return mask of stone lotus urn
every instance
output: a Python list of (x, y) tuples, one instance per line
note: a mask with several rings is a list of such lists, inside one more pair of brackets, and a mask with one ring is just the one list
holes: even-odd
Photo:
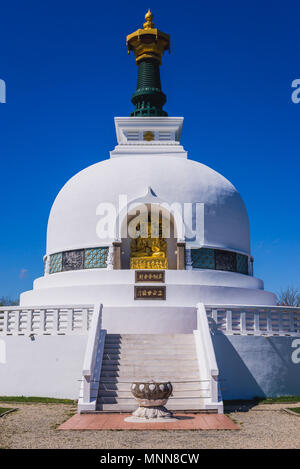
[(174, 420), (173, 414), (164, 407), (172, 393), (173, 389), (171, 382), (158, 382), (150, 381), (146, 382), (133, 382), (131, 386), (131, 391), (134, 397), (140, 406), (133, 412), (132, 416), (124, 420), (133, 422), (142, 421), (157, 421), (161, 420), (166, 421)]

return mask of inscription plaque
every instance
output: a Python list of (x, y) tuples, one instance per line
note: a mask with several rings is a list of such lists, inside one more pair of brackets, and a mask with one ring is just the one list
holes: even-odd
[(143, 282), (159, 282), (164, 283), (165, 281), (165, 271), (158, 271), (154, 270), (152, 271), (142, 270), (138, 271), (139, 270), (135, 271), (135, 281), (136, 283)]
[(137, 300), (166, 300), (166, 287), (164, 286), (135, 286), (134, 289), (134, 299)]

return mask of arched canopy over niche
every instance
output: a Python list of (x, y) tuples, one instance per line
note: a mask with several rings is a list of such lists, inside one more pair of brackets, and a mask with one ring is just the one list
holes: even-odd
[[(160, 268), (177, 269), (177, 243), (178, 239), (182, 240), (183, 234), (183, 229), (182, 220), (175, 213), (168, 210), (161, 204), (137, 204), (131, 205), (129, 210), (123, 218), (121, 222), (121, 263), (123, 269), (138, 268), (133, 266), (145, 265), (143, 268)], [(152, 258), (147, 264), (146, 258)], [(154, 267), (149, 267), (151, 263)], [(138, 260), (131, 261), (133, 258)], [(144, 263), (141, 261), (145, 259)]]

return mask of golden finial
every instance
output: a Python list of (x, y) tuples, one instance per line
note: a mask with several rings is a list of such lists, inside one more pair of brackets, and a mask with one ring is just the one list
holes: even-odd
[(149, 9), (147, 13), (146, 12), (145, 19), (146, 21), (143, 26), (144, 26), (144, 29), (153, 29), (154, 27), (154, 23), (152, 22), (153, 18), (153, 14), (151, 12), (149, 7)]
[(165, 50), (170, 50), (170, 40), (169, 35), (162, 32), (155, 28), (153, 21), (153, 15), (149, 8), (145, 16), (144, 29), (139, 29), (133, 33), (128, 35), (126, 39), (126, 43), (128, 47), (128, 53), (130, 50), (134, 51), (136, 58), (136, 63), (139, 64), (139, 62), (145, 59), (150, 58), (155, 59), (161, 62), (161, 58)]

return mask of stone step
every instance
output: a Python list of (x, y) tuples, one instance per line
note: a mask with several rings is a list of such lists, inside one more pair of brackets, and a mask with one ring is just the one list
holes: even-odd
[(156, 367), (160, 365), (168, 366), (172, 367), (175, 366), (178, 368), (183, 367), (187, 367), (191, 366), (194, 367), (198, 367), (198, 363), (196, 359), (186, 358), (180, 358), (176, 359), (172, 358), (167, 360), (166, 361), (165, 356), (163, 361), (152, 357), (139, 357), (138, 360), (133, 361), (133, 360), (127, 358), (113, 359), (104, 358), (102, 362), (102, 367), (112, 366), (113, 367), (122, 365), (123, 366), (154, 366)]
[(127, 338), (115, 339), (111, 340), (106, 338), (105, 342), (109, 344), (122, 344), (131, 343), (138, 344), (136, 343), (158, 344), (170, 344), (168, 345), (180, 343), (181, 344), (193, 344), (195, 340), (193, 335), (187, 337), (170, 339), (171, 338), (164, 338), (160, 339), (160, 338), (154, 336), (150, 336), (147, 338), (140, 339), (136, 338)]
[(105, 345), (120, 346), (127, 346), (132, 345), (139, 346), (140, 344), (145, 345), (150, 345), (162, 347), (172, 347), (177, 345), (182, 346), (195, 346), (195, 340), (193, 336), (192, 339), (186, 340), (185, 341), (179, 340), (170, 341), (158, 340), (133, 340), (113, 341), (109, 341), (105, 340)]
[[(197, 398), (206, 397), (210, 395), (210, 389), (205, 389), (203, 390), (187, 390), (177, 391), (179, 390), (174, 391), (170, 399), (177, 398)], [(107, 391), (99, 389), (99, 395), (98, 393), (99, 398), (121, 398), (134, 399), (130, 390), (124, 391), (115, 390), (117, 391)]]
[[(209, 383), (205, 381), (203, 382), (197, 381), (192, 382), (181, 382), (173, 383), (173, 393), (178, 392), (200, 391), (209, 389)], [(130, 389), (131, 383), (113, 382), (109, 380), (110, 379), (105, 377), (106, 381), (103, 380), (100, 382), (99, 391), (109, 391), (128, 392)]]
[[(126, 350), (128, 351), (121, 350), (118, 352), (112, 351), (114, 352), (108, 352), (104, 350), (103, 357), (104, 360), (115, 360), (126, 359), (131, 361), (141, 359), (151, 359), (160, 360), (162, 357), (162, 353), (158, 350), (146, 350), (140, 354), (138, 356), (135, 350)], [(180, 359), (187, 360), (192, 359), (196, 359), (196, 355), (195, 351), (190, 351), (186, 352), (185, 349), (183, 352), (177, 353), (170, 351), (165, 351), (163, 355), (164, 359), (171, 360), (171, 359), (176, 360)]]
[(161, 341), (164, 340), (174, 340), (183, 339), (194, 338), (193, 334), (106, 334), (106, 340), (128, 340), (132, 339), (139, 340), (145, 340), (156, 339)]
[(113, 378), (117, 381), (130, 382), (128, 383), (137, 382), (150, 381), (150, 380), (163, 382), (170, 381), (173, 383), (177, 381), (192, 381), (200, 377), (194, 375), (181, 373), (177, 375), (171, 374), (171, 375), (167, 372), (160, 371), (159, 373), (155, 372), (151, 373), (145, 375), (140, 373), (132, 374), (122, 372), (118, 373), (110, 371), (103, 371), (101, 374), (100, 381), (104, 381), (105, 378), (109, 378), (109, 381), (112, 381)]
[(147, 346), (139, 344), (140, 345), (120, 346), (104, 346), (104, 353), (110, 353), (119, 354), (120, 352), (124, 353), (128, 353), (128, 352), (132, 353), (136, 355), (140, 353), (153, 353), (161, 356), (163, 354), (170, 355), (171, 353), (182, 354), (190, 354), (195, 353), (195, 346), (187, 346), (175, 345), (171, 347), (167, 346), (157, 346), (153, 347), (151, 346)]
[(103, 365), (107, 365), (112, 364), (110, 365), (125, 364), (143, 364), (147, 365), (151, 364), (156, 365), (162, 362), (165, 364), (170, 364), (170, 366), (176, 364), (181, 367), (190, 364), (195, 365), (199, 363), (195, 357), (176, 357), (178, 358), (170, 357), (163, 357), (163, 360), (153, 356), (149, 355), (140, 356), (135, 360), (130, 357), (126, 356), (125, 357), (109, 358), (104, 356), (102, 362)]
[(209, 382), (200, 382), (198, 363), (194, 338), (193, 334), (158, 335), (151, 334), (147, 335), (130, 334), (126, 335), (108, 334), (105, 341), (104, 352), (99, 386), (97, 403), (99, 411), (118, 412), (131, 412), (137, 408), (137, 403), (129, 390), (133, 381), (148, 381), (152, 380), (162, 382), (171, 381), (173, 385), (173, 393), (168, 402), (167, 407), (174, 410), (200, 410), (205, 408), (204, 401), (210, 400), (210, 387)]
[(109, 341), (105, 340), (105, 345), (115, 345), (119, 346), (130, 345), (141, 345), (139, 344), (148, 345), (170, 346), (178, 345), (182, 345), (183, 346), (188, 345), (192, 346), (194, 343), (194, 338), (191, 339), (193, 340), (176, 340), (172, 341), (150, 340), (129, 340), (113, 341)]
[(193, 334), (185, 334), (176, 336), (164, 335), (159, 336), (154, 334), (150, 334), (143, 336), (129, 335), (121, 337), (117, 337), (113, 338), (106, 335), (104, 340), (107, 342), (116, 342), (114, 343), (123, 342), (151, 342), (168, 343), (183, 342), (181, 343), (193, 342), (195, 339)]
[(183, 369), (179, 370), (175, 368), (170, 370), (170, 367), (148, 368), (143, 368), (143, 369), (131, 367), (109, 368), (102, 368), (100, 378), (104, 377), (121, 378), (128, 378), (135, 377), (135, 381), (140, 381), (140, 377), (148, 377), (148, 380), (158, 380), (154, 377), (164, 377), (164, 379), (171, 382), (191, 379), (201, 379), (197, 369)]
[[(129, 404), (106, 404), (100, 403), (96, 406), (98, 411), (115, 412), (123, 412), (130, 413), (137, 409), (137, 404), (133, 405)], [(191, 410), (198, 411), (205, 410), (206, 408), (204, 400), (200, 399), (198, 403), (186, 403), (178, 404), (172, 403), (170, 406), (168, 402), (166, 406), (168, 410), (175, 411), (193, 411)]]
[(157, 361), (149, 360), (134, 362), (120, 360), (113, 363), (110, 361), (106, 361), (102, 363), (102, 370), (112, 369), (118, 370), (123, 369), (130, 369), (149, 370), (158, 370), (162, 369), (172, 371), (189, 370), (194, 371), (198, 370), (198, 364), (195, 360), (171, 362), (167, 361)]
[[(209, 396), (201, 398), (198, 396), (192, 397), (176, 398), (174, 397), (169, 399), (166, 405), (168, 407), (175, 405), (189, 405), (197, 406), (202, 404), (204, 400), (209, 398)], [(98, 404), (111, 404), (130, 405), (138, 407), (137, 401), (133, 398), (124, 398), (116, 397), (118, 398), (110, 397), (98, 397)]]
[(153, 347), (162, 348), (169, 348), (173, 349), (175, 347), (185, 348), (186, 347), (191, 348), (195, 346), (193, 342), (185, 342), (175, 341), (171, 343), (167, 342), (151, 341), (135, 341), (137, 342), (130, 341), (126, 341), (124, 342), (105, 342), (105, 347), (115, 348), (130, 347), (138, 347), (140, 348), (145, 347), (149, 348)]

